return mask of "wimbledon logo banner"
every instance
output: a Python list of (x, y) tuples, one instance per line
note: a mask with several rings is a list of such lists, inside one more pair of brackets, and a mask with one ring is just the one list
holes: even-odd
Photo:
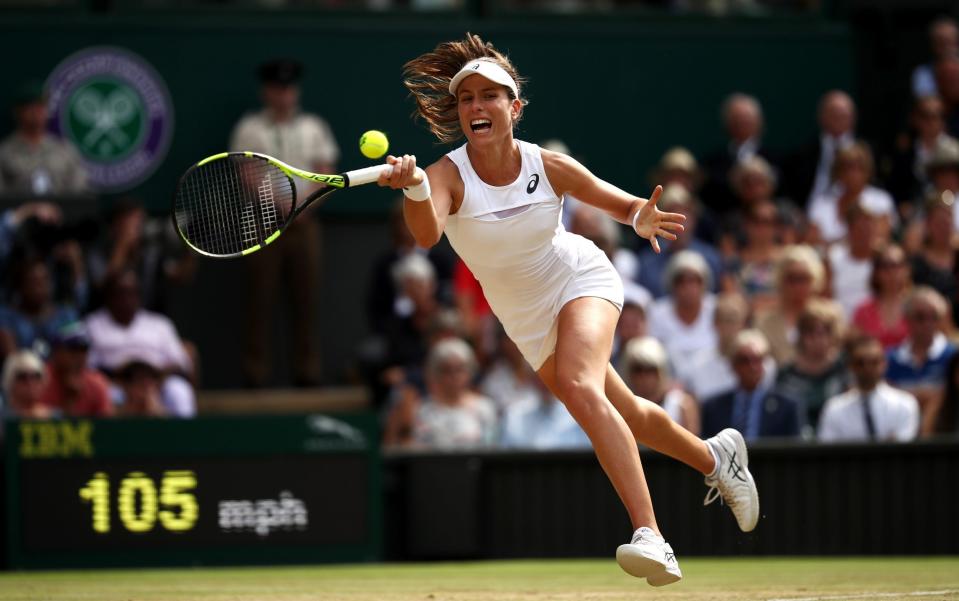
[(89, 173), (91, 184), (98, 190), (106, 192), (123, 192), (142, 182), (153, 173), (165, 157), (173, 130), (173, 106), (164, 81), (142, 57), (122, 48), (101, 46), (84, 49), (71, 55), (54, 68), (46, 83), (52, 132), (73, 143), (83, 158)]

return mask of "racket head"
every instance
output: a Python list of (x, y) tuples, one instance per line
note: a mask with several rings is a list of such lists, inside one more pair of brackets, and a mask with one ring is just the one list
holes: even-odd
[(186, 244), (198, 253), (215, 258), (239, 257), (252, 253), (275, 240), (295, 216), (297, 207), (296, 187), (290, 175), (272, 158), (252, 152), (214, 154), (192, 166), (180, 179), (174, 196), (173, 219), (177, 231)]

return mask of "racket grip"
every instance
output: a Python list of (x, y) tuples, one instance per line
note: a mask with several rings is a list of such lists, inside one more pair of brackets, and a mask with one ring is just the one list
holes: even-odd
[(384, 164), (369, 167), (346, 172), (344, 175), (347, 180), (347, 187), (350, 187), (367, 184), (377, 181), (381, 173), (385, 173), (389, 174), (392, 170), (392, 165)]

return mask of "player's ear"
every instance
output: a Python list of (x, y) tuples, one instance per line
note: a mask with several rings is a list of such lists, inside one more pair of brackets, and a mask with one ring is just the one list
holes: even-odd
[(511, 117), (513, 121), (518, 120), (522, 112), (523, 106), (522, 102), (518, 98), (514, 98), (511, 102)]

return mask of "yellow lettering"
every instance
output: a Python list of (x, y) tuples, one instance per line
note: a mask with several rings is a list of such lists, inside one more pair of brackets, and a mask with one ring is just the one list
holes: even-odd
[(63, 457), (67, 457), (80, 455), (88, 457), (93, 456), (92, 433), (92, 423), (89, 421), (79, 421), (75, 423), (67, 422), (60, 422), (60, 445), (59, 454)]
[[(157, 492), (154, 482), (142, 472), (131, 472), (121, 482), (118, 494), (118, 509), (121, 521), (129, 531), (137, 533), (147, 532), (152, 529), (157, 519)], [(137, 497), (139, 497), (139, 512), (137, 508)]]

